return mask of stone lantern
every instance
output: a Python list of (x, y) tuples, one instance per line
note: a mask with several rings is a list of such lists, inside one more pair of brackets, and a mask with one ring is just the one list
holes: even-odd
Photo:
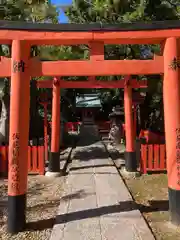
[(115, 106), (117, 107), (113, 107), (112, 111), (113, 112), (109, 114), (109, 117), (111, 122), (111, 126), (109, 134), (109, 140), (111, 140), (113, 144), (119, 144), (121, 143), (122, 133), (122, 124), (124, 117), (124, 113), (123, 108), (119, 107), (121, 106)]

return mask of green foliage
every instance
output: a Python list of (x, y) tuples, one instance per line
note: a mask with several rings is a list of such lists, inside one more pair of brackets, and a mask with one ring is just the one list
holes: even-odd
[(69, 16), (70, 22), (87, 23), (87, 22), (92, 23), (98, 22), (105, 23), (132, 22), (139, 21), (162, 20), (168, 20), (177, 19), (179, 16), (179, 0), (155, 0), (157, 1), (151, 0), (90, 0), (85, 1), (83, 0), (73, 0), (73, 4), (66, 10), (66, 14)]
[[(57, 23), (58, 21), (58, 12), (55, 6), (52, 5), (45, 0), (5, 0), (0, 6), (0, 20), (22, 21), (35, 22), (48, 22)], [(0, 45), (0, 56), (10, 56), (10, 54), (11, 50), (9, 46)], [(39, 52), (39, 48), (35, 46), (34, 45), (31, 52), (31, 56), (37, 56)]]
[(57, 10), (53, 5), (49, 4), (48, 5), (48, 1), (42, 0), (34, 1), (36, 0), (5, 0), (3, 4), (1, 5), (0, 6), (0, 19), (3, 20), (22, 21), (41, 22), (45, 22), (49, 21), (58, 23), (57, 22), (57, 14), (58, 16)]
[[(0, 6), (0, 20), (22, 21), (35, 22), (47, 22), (58, 23), (58, 12), (56, 8), (45, 0), (5, 0)], [(42, 117), (38, 113), (38, 108), (40, 108), (38, 101), (38, 96), (40, 92), (36, 87), (35, 81), (32, 81), (31, 80), (30, 95), (31, 96), (30, 103), (30, 138), (38, 137), (39, 134), (43, 135), (43, 126)], [(11, 57), (11, 46), (4, 45), (0, 45), (0, 56)], [(40, 55), (41, 47), (33, 46), (31, 49), (31, 57)], [(4, 94), (9, 98), (9, 85), (10, 81), (8, 80), (8, 84), (4, 85)], [(39, 79), (46, 79), (44, 77)], [(6, 79), (4, 79), (5, 83), (6, 83)], [(36, 80), (38, 78), (33, 79)]]

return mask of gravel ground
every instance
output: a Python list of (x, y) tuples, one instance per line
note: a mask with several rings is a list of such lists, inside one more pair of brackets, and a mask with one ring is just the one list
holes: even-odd
[(27, 230), (16, 235), (11, 236), (11, 235), (6, 233), (7, 209), (7, 180), (0, 180), (0, 239), (7, 240), (5, 239), (11, 240), (10, 239), (14, 240), (19, 239), (27, 239), (45, 240), (50, 238), (51, 233), (55, 218), (57, 209), (60, 201), (60, 198), (63, 192), (65, 181), (65, 177), (53, 178), (48, 178), (44, 176), (28, 176), (28, 183), (27, 206)]
[(126, 176), (121, 170), (121, 174), (122, 174), (126, 183), (136, 202), (139, 206), (140, 210), (147, 221), (156, 239), (157, 240), (180, 240), (180, 227), (173, 226), (170, 222), (170, 217), (168, 209), (169, 209), (168, 195), (168, 191), (167, 174), (149, 174), (138, 176), (140, 177), (133, 178)]

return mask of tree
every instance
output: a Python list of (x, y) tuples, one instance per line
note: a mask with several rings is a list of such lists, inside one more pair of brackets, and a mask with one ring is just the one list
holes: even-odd
[[(5, 0), (0, 6), (0, 20), (24, 21), (37, 22), (50, 22), (57, 23), (58, 19), (57, 20), (58, 13), (55, 7), (44, 0)], [(10, 84), (9, 86), (10, 81), (4, 81), (7, 79), (0, 79), (0, 82), (3, 83), (0, 99), (1, 103), (0, 129), (0, 144), (9, 142), (8, 141), (9, 107), (9, 94)], [(37, 106), (37, 91), (33, 84), (31, 84), (31, 110), (30, 108), (31, 119), (30, 130), (37, 125), (37, 114), (34, 112), (37, 112), (37, 108), (34, 106)], [(11, 46), (4, 45), (0, 45), (0, 56), (11, 57)], [(41, 47), (34, 46), (31, 50), (31, 55), (34, 56), (38, 55), (41, 50)], [(37, 131), (32, 131), (35, 132)], [(32, 135), (34, 134), (29, 134)]]
[(58, 13), (56, 8), (45, 0), (5, 0), (1, 6), (0, 4), (0, 19), (3, 20), (20, 21), (41, 22), (48, 22), (48, 21), (52, 22), (57, 23), (57, 17)]

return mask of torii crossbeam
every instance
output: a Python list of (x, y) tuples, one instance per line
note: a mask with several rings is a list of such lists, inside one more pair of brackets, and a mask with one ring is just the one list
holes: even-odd
[[(71, 81), (59, 80), (60, 88), (78, 88), (76, 89), (83, 88), (124, 88), (125, 84), (125, 80), (111, 81), (89, 81), (91, 80), (83, 81)], [(147, 80), (144, 80), (138, 81), (134, 79), (130, 80), (130, 82), (131, 88), (147, 88)], [(53, 81), (51, 80), (37, 80), (37, 87), (40, 88), (52, 88), (53, 86)]]

